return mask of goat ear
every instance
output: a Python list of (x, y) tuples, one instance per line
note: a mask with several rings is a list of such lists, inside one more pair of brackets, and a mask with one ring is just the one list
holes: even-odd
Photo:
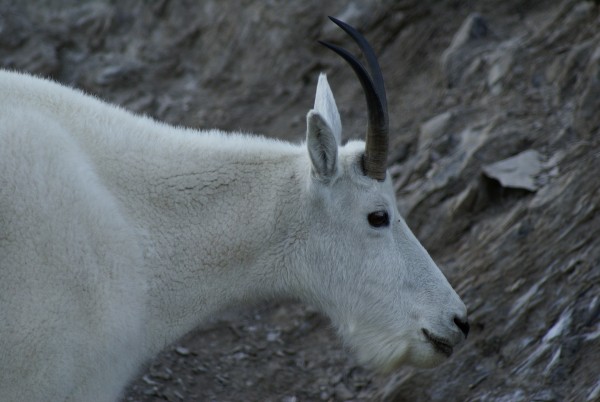
[(337, 165), (338, 143), (330, 126), (320, 113), (313, 109), (307, 115), (307, 146), (312, 166), (312, 172), (314, 176), (322, 180), (327, 180), (334, 176), (337, 172)]
[(321, 73), (319, 77), (316, 92), (314, 106), (314, 110), (322, 116), (329, 126), (333, 134), (338, 145), (341, 145), (341, 129), (342, 131), (340, 116), (337, 108), (336, 103), (329, 85), (325, 74)]

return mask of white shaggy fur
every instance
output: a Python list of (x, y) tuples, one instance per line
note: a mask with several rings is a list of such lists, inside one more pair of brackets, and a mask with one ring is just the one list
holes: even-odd
[[(399, 215), (390, 179), (380, 183), (362, 175), (360, 163), (364, 142), (352, 142), (340, 147), (341, 126), (337, 109), (325, 77), (319, 79), (315, 108), (308, 114), (307, 144), (295, 145), (254, 136), (174, 128), (106, 104), (84, 94), (49, 81), (13, 72), (0, 71), (0, 399), (10, 401), (114, 401), (143, 362), (217, 311), (265, 297), (292, 296), (316, 305), (329, 315), (345, 341), (362, 362), (379, 369), (390, 369), (404, 363), (431, 367), (444, 359), (422, 332), (423, 327), (453, 346), (464, 337), (452, 320), (466, 318), (466, 308)], [(389, 227), (373, 228), (367, 221), (369, 212), (386, 210), (392, 219)]]

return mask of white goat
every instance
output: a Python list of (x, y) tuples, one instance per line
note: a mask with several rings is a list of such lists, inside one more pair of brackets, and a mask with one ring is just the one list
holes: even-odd
[(366, 90), (370, 113), (367, 143), (355, 141), (340, 147), (341, 125), (335, 102), (324, 74), (319, 77), (314, 108), (307, 114), (307, 144), (297, 145), (252, 136), (175, 128), (130, 113), (53, 82), (13, 72), (0, 71), (0, 399), (4, 401), (114, 401), (143, 362), (221, 309), (272, 296), (291, 296), (316, 305), (328, 315), (346, 343), (366, 365), (386, 371), (405, 363), (432, 367), (447, 357), (468, 332), (465, 306), (398, 213), (392, 184), (385, 171), (387, 113), (383, 83), (372, 50), (355, 30), (336, 20), (364, 48), (373, 78), (347, 51), (327, 44), (351, 63)]

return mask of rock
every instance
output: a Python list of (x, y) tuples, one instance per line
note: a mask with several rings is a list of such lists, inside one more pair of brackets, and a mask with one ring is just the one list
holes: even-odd
[(152, 378), (164, 381), (169, 381), (173, 379), (173, 373), (172, 369), (164, 365), (158, 365), (154, 366), (151, 366), (149, 373)]
[(23, 16), (22, 10), (14, 6), (5, 7), (0, 8), (0, 48), (10, 49), (15, 49), (24, 44), (28, 38), (27, 32), (31, 30), (31, 24), (29, 20)]
[(450, 45), (443, 53), (441, 60), (442, 70), (446, 79), (447, 85), (451, 87), (458, 85), (461, 80), (465, 77), (465, 71), (470, 71), (471, 73), (476, 70), (478, 61), (477, 57), (483, 52), (482, 45), (489, 36), (490, 31), (486, 20), (478, 13), (473, 13), (468, 16), (454, 36)]
[(483, 167), (483, 172), (486, 176), (499, 181), (502, 186), (509, 188), (523, 189), (534, 192), (540, 188), (536, 181), (538, 175), (542, 172), (543, 166), (540, 154), (534, 150), (528, 150), (512, 157)]
[(335, 387), (334, 392), (335, 390), (335, 395), (337, 399), (342, 401), (347, 400), (354, 398), (354, 393), (349, 390), (343, 382), (339, 382)]
[[(454, 136), (451, 147), (433, 163), (427, 164), (429, 168), (423, 177), (402, 188), (398, 202), (398, 207), (403, 215), (412, 218), (413, 214), (419, 216), (419, 220), (411, 221), (416, 225), (418, 234), (425, 236), (443, 236), (439, 226), (441, 221), (449, 222), (452, 215), (463, 208), (468, 208), (469, 202), (475, 199), (477, 192), (475, 187), (472, 194), (468, 192), (464, 194), (465, 200), (450, 202), (451, 197), (442, 195), (458, 184), (467, 169), (473, 169), (474, 161), (473, 156), (489, 139), (490, 132), (489, 128), (475, 127), (466, 127), (458, 135)], [(440, 204), (440, 197), (449, 202), (447, 208), (435, 211), (436, 219), (432, 219), (432, 207)], [(424, 158), (422, 154), (416, 158)], [(430, 212), (423, 215), (425, 210)], [(414, 169), (420, 168), (417, 165)]]
[(123, 85), (124, 84), (131, 85), (136, 83), (142, 66), (135, 62), (126, 62), (119, 64), (111, 65), (101, 70), (95, 79), (95, 83), (99, 85), (104, 86), (119, 84)]
[(439, 160), (436, 167), (427, 173), (434, 189), (439, 189), (445, 187), (450, 181), (459, 177), (471, 161), (473, 156), (489, 139), (489, 131), (478, 128), (468, 127), (458, 135), (458, 140), (455, 146), (454, 152), (449, 152), (447, 156), (443, 159)]
[(600, 94), (600, 46), (597, 46), (584, 73), (585, 85), (583, 85), (583, 92), (577, 101), (573, 121), (573, 127), (578, 134), (583, 138), (587, 139), (591, 138), (600, 127)]
[(147, 374), (142, 377), (142, 381), (147, 384), (150, 385), (155, 386), (153, 385), (158, 385), (159, 383), (153, 380)]
[[(353, 26), (358, 27), (363, 26), (366, 19), (373, 14), (372, 7), (369, 2), (355, 1), (351, 1), (342, 9), (334, 15), (337, 18), (348, 23)], [(343, 39), (343, 34), (334, 26), (326, 21), (324, 21), (323, 34), (329, 37), (334, 36), (340, 39)]]
[(481, 200), (478, 204), (478, 202), (481, 198), (480, 191), (480, 186), (476, 184), (470, 184), (454, 199), (450, 207), (450, 214), (453, 216), (461, 215), (467, 213), (477, 212), (483, 207)]
[(598, 401), (600, 398), (600, 380), (598, 380), (596, 384), (593, 385), (589, 391), (588, 395), (587, 393), (586, 401), (592, 402), (594, 401)]
[(453, 113), (448, 111), (447, 111), (430, 119), (421, 125), (419, 133), (419, 152), (431, 146), (433, 142), (437, 140), (445, 134), (445, 131), (449, 125), (453, 117)]
[(490, 55), (489, 60), (490, 68), (487, 77), (487, 85), (493, 95), (498, 95), (502, 90), (504, 82), (509, 74), (514, 63), (515, 53), (517, 46), (518, 40), (514, 39), (503, 43)]
[(566, 57), (558, 58), (549, 66), (546, 72), (547, 78), (550, 82), (555, 82), (559, 89), (558, 93), (557, 102), (563, 102), (573, 96), (573, 92), (579, 89), (582, 79), (583, 72), (590, 61), (591, 56), (597, 44), (597, 40), (591, 39), (580, 43), (579, 43), (570, 48)]
[(175, 351), (178, 355), (183, 356), (188, 356), (190, 355), (190, 351), (189, 349), (182, 346), (177, 346), (175, 349)]
[(98, 3), (83, 4), (79, 7), (65, 11), (71, 13), (67, 17), (69, 21), (72, 21), (71, 28), (72, 34), (81, 32), (90, 39), (89, 44), (93, 47), (99, 46), (101, 41), (108, 31), (113, 23), (115, 9), (107, 4)]
[(489, 28), (487, 22), (480, 13), (471, 13), (465, 20), (453, 38), (449, 48), (447, 52), (458, 49), (474, 41), (487, 37), (489, 33)]
[(580, 30), (582, 26), (589, 22), (593, 23), (593, 20), (596, 6), (589, 1), (564, 1), (565, 7), (563, 11), (564, 15), (560, 15), (559, 25), (553, 26), (551, 31), (545, 33), (548, 35), (545, 43), (553, 43), (570, 35), (574, 32)]

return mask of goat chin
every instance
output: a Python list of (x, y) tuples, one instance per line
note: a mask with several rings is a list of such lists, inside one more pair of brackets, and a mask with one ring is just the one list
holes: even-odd
[(338, 333), (347, 346), (352, 350), (360, 364), (381, 374), (388, 374), (406, 365), (421, 368), (434, 368), (447, 360), (448, 356), (436, 351), (430, 344), (419, 337), (406, 334), (390, 334), (385, 331), (363, 331), (355, 330), (350, 333)]

